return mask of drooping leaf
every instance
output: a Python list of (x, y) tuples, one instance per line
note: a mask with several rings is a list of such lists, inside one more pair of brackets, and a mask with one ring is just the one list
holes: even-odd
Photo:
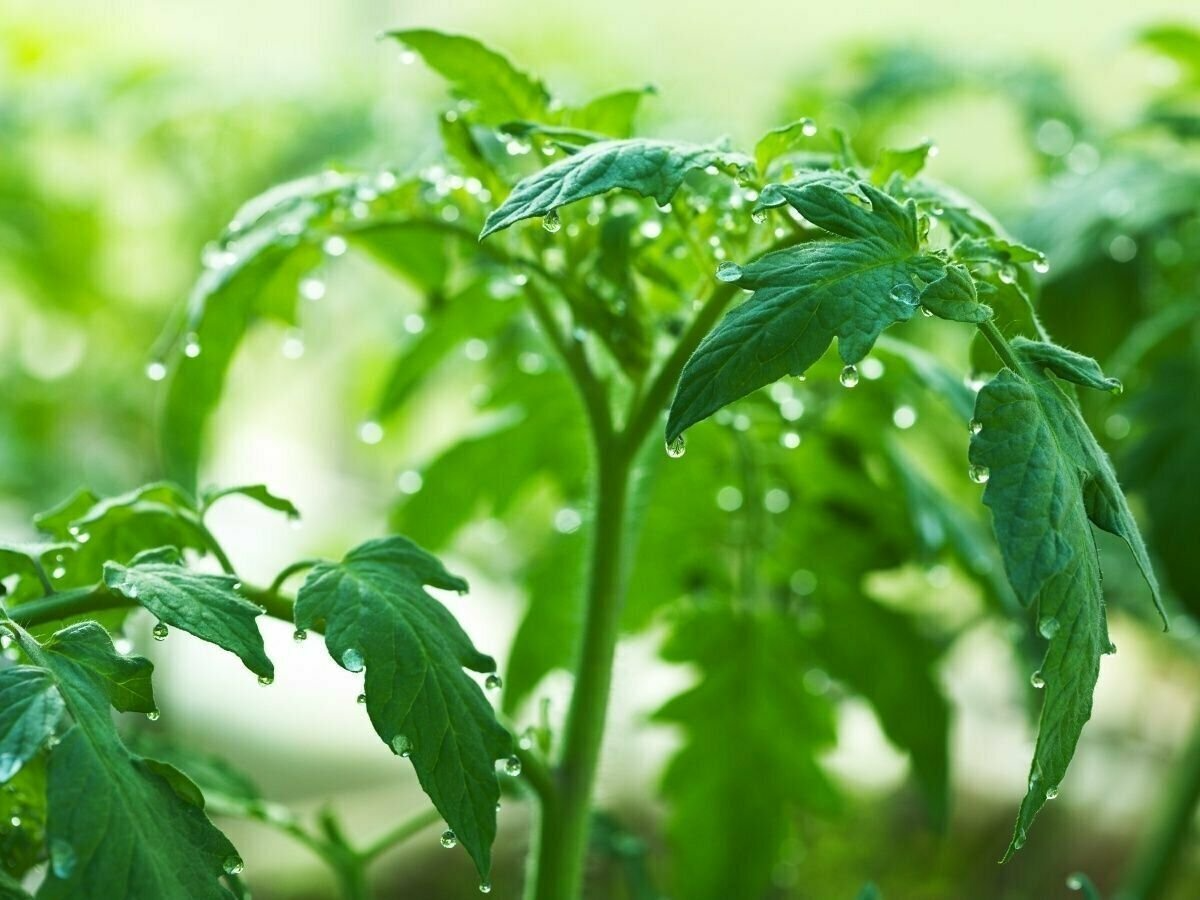
[(54, 683), (43, 670), (30, 666), (14, 666), (0, 671), (0, 783), (7, 783), (41, 748), (53, 733), (63, 713), (64, 705)]
[(18, 636), (24, 650), (55, 684), (74, 723), (50, 753), (48, 773), (48, 807), (47, 830), (50, 864), (38, 900), (86, 900), (97, 891), (134, 900), (160, 900), (165, 897), (210, 898), (220, 900), (232, 896), (219, 880), (229, 871), (240, 870), (241, 862), (232, 845), (209, 821), (198, 803), (199, 793), (178, 771), (131, 754), (121, 741), (111, 716), (110, 704), (121, 710), (149, 712), (154, 709), (149, 687), (151, 664), (145, 659), (118, 656), (104, 630), (91, 622), (61, 630), (42, 646), (23, 631)]
[(914, 204), (901, 204), (869, 184), (861, 184), (872, 209), (863, 208), (827, 185), (815, 183), (788, 200), (809, 221), (845, 239), (808, 242), (768, 254), (742, 268), (738, 285), (755, 293), (729, 313), (701, 343), (685, 367), (668, 418), (667, 441), (674, 441), (686, 428), (742, 396), (785, 375), (802, 375), (837, 337), (839, 356), (849, 365), (862, 360), (886, 326), (912, 318), (924, 286), (944, 276), (945, 267), (939, 258), (922, 252)]
[(753, 165), (749, 158), (716, 145), (698, 145), (647, 139), (596, 142), (520, 181), (502, 204), (489, 215), (480, 236), (485, 237), (524, 219), (547, 215), (564, 205), (612, 190), (628, 190), (653, 199), (660, 205), (668, 203), (690, 171), (713, 166), (729, 171), (738, 171)]
[(546, 111), (551, 97), (541, 81), (515, 67), (507, 58), (472, 38), (432, 30), (414, 29), (387, 32), (387, 36), (396, 40), (422, 57), (426, 63), (448, 81), (455, 95), (474, 104), (473, 116), (484, 124), (499, 125), (507, 121), (523, 119), (537, 119)]
[(694, 900), (724, 900), (765, 896), (794, 817), (801, 811), (828, 811), (836, 805), (836, 794), (816, 758), (835, 741), (833, 709), (827, 699), (815, 695), (804, 686), (805, 660), (814, 658), (793, 621), (782, 615), (710, 609), (689, 615), (678, 623), (662, 654), (668, 661), (693, 663), (702, 673), (698, 684), (666, 704), (654, 718), (681, 726), (686, 740), (663, 774), (662, 791), (669, 806), (667, 833), (672, 850), (673, 895)]
[(1022, 846), (1035, 815), (1059, 787), (1090, 712), (1101, 656), (1110, 652), (1099, 559), (1090, 524), (1121, 536), (1129, 545), (1159, 604), (1157, 585), (1141, 539), (1110, 464), (1083, 421), (1075, 404), (1051, 378), (1031, 383), (1006, 368), (979, 392), (975, 416), (983, 428), (971, 438), (970, 457), (976, 477), (988, 480), (983, 499), (990, 509), (1010, 582), (1023, 604), (1037, 604), (1038, 630), (1050, 643), (1035, 684), (1044, 684), (1045, 695), (1028, 792), (1023, 801), (1007, 856)]
[(265, 484), (255, 484), (223, 488), (206, 491), (202, 497), (202, 507), (206, 511), (218, 501), (229, 496), (243, 496), (253, 500), (269, 509), (283, 513), (290, 519), (299, 518), (300, 512), (290, 500), (272, 493)]
[(173, 547), (141, 554), (128, 566), (110, 562), (104, 566), (104, 582), (109, 589), (141, 604), (165, 624), (176, 627), (236, 654), (250, 670), (264, 678), (273, 678), (274, 666), (266, 656), (262, 637), (256, 621), (263, 610), (237, 593), (238, 578), (233, 575), (200, 573), (186, 569)]
[(1013, 350), (1026, 362), (1036, 369), (1047, 369), (1059, 378), (1076, 384), (1102, 391), (1119, 393), (1123, 387), (1118, 379), (1105, 376), (1096, 360), (1050, 342), (1031, 340), (1017, 336), (1011, 343)]
[(296, 599), (295, 621), (298, 628), (309, 628), (322, 621), (327, 649), (338, 664), (350, 671), (365, 671), (366, 708), (377, 733), (395, 753), (411, 758), (422, 787), (467, 850), (484, 879), (489, 873), (499, 791), (494, 761), (512, 753), (512, 737), (499, 725), (481, 687), (462, 670), (466, 668), (483, 673), (495, 671), (493, 659), (479, 652), (448, 610), (425, 591), (424, 586), (466, 592), (466, 582), (448, 573), (438, 560), (402, 536), (370, 541), (354, 549), (339, 563), (321, 563), (310, 572)]

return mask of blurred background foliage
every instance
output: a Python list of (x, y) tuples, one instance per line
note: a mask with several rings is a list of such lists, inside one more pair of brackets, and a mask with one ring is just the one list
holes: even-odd
[[(1120, 551), (1106, 555), (1106, 586), (1119, 653), (1105, 662), (1095, 710), (1068, 781), (1015, 861), (996, 867), (1025, 778), (1037, 693), (1024, 687), (1038, 651), (1028, 621), (1011, 606), (965, 465), (965, 413), (921, 388), (944, 361), (964, 372), (978, 356), (956, 329), (903, 330), (925, 353), (883, 342), (854, 393), (839, 388), (831, 361), (802, 384), (776, 386), (692, 431), (686, 466), (647, 454), (640, 539), (603, 769), (593, 882), (596, 896), (648, 898), (670, 883), (682, 899), (713, 854), (784, 848), (767, 889), (774, 898), (852, 897), (870, 879), (890, 898), (1067, 897), (1066, 874), (1086, 870), (1108, 896), (1127, 874), (1169, 793), (1169, 773), (1200, 716), (1200, 580), (1193, 528), (1200, 484), (1200, 35), (1182, 26), (1110, 21), (1093, 10), (1043, 11), (1034, 48), (1021, 44), (1029, 22), (967, 30), (960, 16), (917, 27), (896, 10), (869, 26), (842, 12), (812, 27), (787, 62), (724, 67), (720, 48), (691, 36), (650, 58), (643, 43), (667, 15), (616, 4), (592, 47), (585, 17), (530, 5), (513, 16), (464, 7), (438, 21), (501, 44), (576, 100), (658, 78), (664, 98), (643, 97), (639, 132), (709, 139), (728, 132), (745, 148), (763, 129), (804, 116), (846, 130), (861, 158), (934, 135), (941, 151), (930, 172), (980, 199), (1016, 237), (1046, 252), (1051, 268), (1029, 284), (1048, 332), (1125, 381), (1122, 397), (1085, 396), (1085, 412), (1132, 492), (1172, 601), (1174, 631), (1160, 635), (1131, 564)], [(336, 167), (419, 171), (441, 156), (443, 87), (371, 37), (397, 21), (376, 3), (285, 16), (263, 9), (227, 9), (224, 27), (190, 29), (189, 12), (128, 4), (129, 29), (23, 10), (0, 40), (0, 523), (17, 538), (31, 515), (83, 485), (112, 494), (164, 474), (161, 448), (192, 437), (163, 428), (163, 392), (147, 374), (179, 331), (179, 314), (214, 240), (244, 200), (275, 183)], [(506, 668), (505, 712), (521, 726), (554, 725), (569, 683), (554, 671), (568, 662), (587, 525), (586, 450), (574, 397), (516, 304), (471, 301), (506, 294), (502, 272), (450, 284), (438, 264), (419, 271), (382, 236), (353, 253), (319, 262), (299, 313), (249, 330), (201, 454), (201, 482), (265, 481), (301, 506), (306, 525), (293, 532), (236, 505), (213, 525), (249, 576), (268, 581), (280, 562), (311, 553), (335, 554), (390, 524), (451, 557), (472, 576), (472, 599), (454, 611)], [(129, 634), (157, 658), (165, 716), (150, 732), (233, 759), (270, 798), (309, 814), (328, 799), (352, 832), (372, 835), (422, 805), (414, 783), (376, 743), (354, 703), (356, 684), (281, 628), (266, 635), (280, 674), (272, 690), (242, 697), (242, 678), (222, 657), (184, 639), (156, 648), (134, 622)], [(331, 897), (333, 883), (304, 851), (256, 824), (231, 826), (259, 897)], [(393, 855), (379, 896), (456, 897), (475, 893), (466, 859), (439, 850), (433, 833)], [(527, 812), (517, 796), (503, 809), (495, 896), (515, 898)], [(1192, 833), (1164, 897), (1191, 898), (1200, 879), (1200, 848)], [(738, 617), (739, 606), (760, 597), (804, 624), (793, 646), (766, 619)], [(629, 222), (597, 240), (631, 241), (649, 206), (615, 201), (603, 211)], [(653, 347), (652, 328), (617, 347), (616, 364), (634, 368)], [(702, 636), (758, 628), (741, 659)], [(746, 708), (756, 682), (787, 685), (776, 707)], [(20, 830), (3, 831), (4, 859), (28, 855)], [(229, 776), (229, 812), (253, 789)], [(653, 327), (671, 328), (670, 299), (659, 297)], [(712, 33), (726, 34), (729, 12), (708, 9)], [(733, 807), (759, 816), (730, 822)]]

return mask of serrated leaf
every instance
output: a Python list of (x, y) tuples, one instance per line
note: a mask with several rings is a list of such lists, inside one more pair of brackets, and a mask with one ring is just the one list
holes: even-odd
[(497, 125), (513, 119), (535, 119), (545, 112), (550, 101), (550, 95), (541, 81), (518, 69), (503, 55), (472, 38), (431, 30), (414, 29), (387, 32), (387, 36), (396, 40), (421, 56), (428, 65), (448, 81), (455, 95), (474, 104), (473, 117), (486, 124)]
[(164, 551), (150, 551), (135, 558), (130, 566), (110, 562), (104, 566), (104, 583), (109, 589), (138, 603), (167, 625), (176, 627), (236, 654), (250, 670), (263, 677), (273, 678), (274, 666), (266, 656), (262, 637), (256, 620), (263, 610), (237, 593), (238, 578), (233, 575), (197, 573), (185, 568), (176, 551), (168, 548)]
[(921, 295), (921, 305), (938, 317), (955, 321), (974, 323), (985, 321), (993, 315), (991, 308), (979, 301), (974, 280), (965, 266), (954, 264), (946, 267), (945, 276), (927, 287)]
[(838, 190), (816, 182), (788, 200), (807, 220), (844, 239), (808, 242), (768, 254), (745, 266), (737, 283), (754, 294), (728, 314), (702, 342), (684, 368), (668, 419), (667, 440), (672, 441), (687, 428), (729, 403), (785, 375), (802, 375), (826, 350), (836, 336), (842, 361), (852, 365), (865, 357), (885, 327), (913, 317), (923, 285), (941, 279), (946, 269), (939, 258), (922, 252), (914, 204), (901, 204), (869, 184), (861, 184), (872, 208), (859, 206)]
[(352, 672), (365, 668), (366, 708), (377, 733), (394, 752), (410, 756), (421, 785), (486, 879), (490, 868), (499, 793), (494, 761), (512, 753), (512, 737), (499, 725), (481, 687), (462, 670), (466, 668), (483, 673), (495, 671), (494, 660), (478, 651), (447, 609), (424, 590), (424, 585), (465, 593), (466, 582), (448, 573), (438, 560), (404, 537), (395, 536), (363, 543), (338, 563), (321, 563), (310, 572), (296, 599), (295, 616), (296, 627), (309, 628), (323, 621), (326, 647), (337, 663)]
[(0, 783), (7, 783), (41, 748), (52, 734), (64, 711), (64, 705), (54, 683), (43, 670), (30, 666), (13, 666), (0, 671)]
[(804, 687), (804, 660), (812, 657), (793, 621), (782, 615), (711, 609), (691, 614), (677, 625), (663, 652), (665, 660), (698, 666), (702, 678), (696, 686), (670, 701), (654, 715), (656, 720), (681, 726), (686, 740), (663, 774), (662, 791), (669, 805), (667, 832), (672, 851), (673, 895), (694, 900), (765, 897), (794, 816), (801, 811), (828, 811), (836, 805), (836, 794), (816, 759), (835, 742), (833, 706)]
[(906, 179), (914, 177), (922, 171), (934, 148), (934, 142), (927, 140), (916, 146), (906, 149), (883, 149), (879, 154), (871, 170), (871, 179), (874, 184), (881, 186), (888, 183), (893, 177), (898, 175)]
[(867, 196), (863, 191), (860, 179), (852, 173), (836, 169), (805, 169), (796, 173), (790, 181), (782, 183), (771, 183), (764, 186), (754, 207), (755, 211), (773, 208), (787, 204), (796, 205), (793, 201), (802, 203), (806, 191), (818, 184), (823, 185), (846, 194), (852, 194), (867, 203)]
[(289, 518), (294, 519), (299, 518), (300, 513), (296, 506), (289, 500), (271, 492), (265, 484), (256, 484), (222, 488), (206, 491), (202, 497), (202, 505), (205, 510), (212, 507), (217, 501), (230, 496), (243, 496), (255, 501), (266, 508), (283, 513)]
[(648, 139), (594, 142), (574, 154), (525, 178), (515, 186), (503, 203), (488, 216), (480, 237), (486, 237), (524, 219), (544, 216), (564, 205), (612, 190), (628, 190), (653, 199), (661, 206), (669, 202), (689, 172), (711, 166), (730, 171), (739, 171), (753, 164), (748, 157), (716, 145), (699, 145)]
[(765, 177), (771, 164), (778, 158), (787, 154), (810, 139), (815, 133), (815, 126), (811, 119), (804, 118), (768, 131), (757, 141), (754, 152), (755, 162), (759, 173)]
[(111, 716), (110, 702), (119, 709), (153, 709), (149, 688), (150, 663), (144, 659), (117, 655), (106, 632), (92, 622), (58, 631), (44, 646), (22, 631), (18, 637), (28, 656), (54, 680), (74, 723), (50, 753), (47, 779), (49, 869), (37, 896), (41, 900), (89, 900), (100, 885), (106, 895), (141, 900), (181, 897), (223, 900), (231, 895), (218, 881), (238, 858), (232, 845), (211, 823), (195, 803), (196, 791), (180, 774), (130, 753), (121, 741)]
[(1051, 378), (1031, 384), (1007, 368), (979, 392), (975, 415), (983, 429), (970, 440), (971, 464), (984, 468), (988, 478), (983, 500), (990, 509), (1009, 580), (1019, 599), (1026, 605), (1036, 604), (1039, 631), (1050, 643), (1038, 677), (1046, 687), (1028, 793), (1023, 801), (1007, 856), (1021, 847), (1034, 817), (1047, 800), (1047, 791), (1057, 791), (1091, 710), (1100, 659), (1110, 648), (1102, 590), (1099, 558), (1090, 525), (1094, 524), (1126, 539), (1159, 605), (1158, 589), (1142, 542), (1108, 460), (1085, 425), (1074, 403)]
[(1122, 386), (1118, 379), (1105, 376), (1096, 360), (1050, 342), (1031, 340), (1017, 336), (1011, 342), (1012, 347), (1019, 357), (1036, 369), (1047, 369), (1059, 378), (1083, 386), (1106, 392), (1120, 393)]

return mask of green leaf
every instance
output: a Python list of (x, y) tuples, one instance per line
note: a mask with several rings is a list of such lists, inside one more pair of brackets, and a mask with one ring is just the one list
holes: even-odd
[(1157, 585), (1138, 532), (1108, 460), (1085, 425), (1074, 403), (1051, 378), (1032, 384), (1006, 368), (978, 393), (975, 416), (983, 428), (971, 438), (970, 459), (979, 476), (988, 478), (983, 500), (990, 509), (1009, 579), (1019, 599), (1026, 605), (1037, 604), (1038, 630), (1050, 643), (1036, 681), (1045, 682), (1045, 695), (1030, 781), (1006, 858), (1022, 846), (1033, 819), (1063, 779), (1090, 711), (1101, 656), (1111, 651), (1103, 599), (1099, 559), (1090, 523), (1126, 539), (1161, 609)]
[(772, 183), (764, 186), (754, 207), (755, 211), (773, 208), (787, 204), (803, 203), (806, 192), (815, 185), (823, 185), (846, 194), (852, 194), (867, 203), (867, 197), (862, 188), (862, 183), (856, 175), (847, 171), (835, 169), (805, 169), (796, 173), (790, 181), (783, 183)]
[(327, 650), (348, 671), (365, 671), (366, 708), (377, 733), (394, 752), (411, 758), (422, 787), (474, 860), (482, 878), (488, 875), (496, 826), (496, 805), (500, 796), (494, 761), (512, 753), (512, 737), (499, 725), (481, 688), (463, 669), (486, 673), (496, 670), (492, 658), (479, 652), (446, 608), (427, 593), (423, 585), (465, 593), (466, 582), (448, 573), (438, 560), (404, 537), (396, 536), (363, 543), (338, 563), (321, 563), (310, 572), (296, 599), (295, 616), (296, 627), (309, 628), (323, 621)]
[(41, 748), (53, 733), (64, 711), (64, 705), (54, 683), (43, 670), (31, 666), (14, 666), (0, 671), (0, 783), (7, 783)]
[(958, 264), (954, 264), (947, 267), (945, 276), (932, 284), (921, 294), (921, 305), (938, 317), (949, 320), (972, 323), (979, 323), (991, 317), (993, 313), (990, 307), (980, 302), (976, 290), (975, 283), (966, 267)]
[(1059, 378), (1083, 386), (1106, 392), (1120, 393), (1123, 387), (1118, 379), (1105, 376), (1096, 360), (1049, 342), (1035, 341), (1016, 336), (1011, 342), (1011, 346), (1020, 358), (1035, 368), (1048, 370)]
[(736, 399), (783, 376), (804, 374), (837, 337), (839, 356), (849, 365), (864, 358), (886, 326), (912, 318), (924, 286), (943, 277), (946, 268), (938, 257), (921, 253), (915, 204), (901, 204), (867, 183), (861, 186), (872, 207), (864, 208), (830, 186), (816, 182), (788, 199), (807, 220), (845, 239), (807, 242), (766, 255), (742, 268), (738, 285), (755, 293), (729, 313), (701, 343), (684, 368), (668, 419), (667, 440), (672, 442), (687, 428)]
[(906, 179), (914, 177), (922, 171), (934, 148), (933, 141), (927, 140), (912, 148), (899, 150), (893, 149), (885, 149), (881, 151), (871, 171), (871, 179), (874, 184), (881, 186), (888, 183), (896, 174)]
[(181, 897), (223, 900), (231, 895), (218, 881), (227, 871), (241, 867), (233, 846), (209, 821), (196, 801), (199, 792), (176, 771), (134, 755), (122, 744), (111, 716), (110, 703), (118, 709), (148, 711), (154, 708), (149, 688), (150, 662), (140, 658), (125, 658), (116, 653), (106, 632), (92, 622), (61, 630), (42, 646), (24, 631), (17, 634), (24, 651), (55, 683), (74, 722), (50, 754), (48, 773), (48, 807), (47, 830), (50, 864), (38, 900), (87, 900), (101, 885), (105, 895), (141, 900)]
[(236, 654), (252, 671), (264, 678), (273, 678), (274, 668), (266, 653), (256, 620), (263, 610), (239, 594), (234, 587), (240, 583), (235, 575), (196, 573), (185, 568), (177, 552), (170, 548), (140, 554), (129, 567), (111, 562), (104, 566), (104, 582), (109, 589), (139, 603), (167, 625), (176, 627)]
[(653, 85), (641, 88), (620, 90), (600, 95), (580, 106), (567, 108), (562, 111), (560, 119), (563, 126), (618, 138), (627, 138), (632, 135), (637, 115), (645, 98), (657, 93)]
[(4, 870), (0, 868), (0, 900), (32, 900), (31, 895), (25, 891), (21, 884)]
[(23, 599), (43, 593), (51, 593), (54, 589), (47, 571), (53, 571), (53, 560), (75, 550), (74, 543), (22, 543), (0, 542), (0, 580), (16, 574), (17, 583), (11, 594), (18, 599)]
[(547, 110), (551, 97), (542, 82), (515, 67), (507, 58), (472, 38), (430, 30), (415, 29), (388, 32), (386, 36), (394, 39), (421, 56), (428, 65), (448, 81), (455, 95), (476, 105), (472, 116), (482, 123), (496, 125), (515, 119), (537, 119)]
[(754, 156), (757, 170), (761, 175), (765, 176), (770, 166), (776, 159), (789, 153), (797, 147), (801, 146), (816, 134), (816, 124), (810, 119), (803, 118), (786, 125), (770, 130), (759, 139), (755, 146)]
[(702, 675), (696, 686), (670, 701), (654, 715), (658, 721), (676, 724), (684, 730), (685, 744), (668, 765), (661, 788), (669, 806), (667, 833), (672, 849), (673, 895), (694, 900), (765, 897), (795, 815), (801, 811), (825, 811), (836, 807), (837, 797), (817, 760), (835, 741), (833, 710), (827, 699), (813, 695), (804, 685), (804, 660), (813, 658), (792, 619), (776, 613), (759, 614), (712, 608), (692, 613), (679, 622), (663, 650), (665, 660), (695, 664)]
[(484, 238), (521, 220), (546, 215), (566, 204), (616, 189), (627, 190), (652, 198), (660, 205), (668, 203), (690, 171), (714, 166), (727, 171), (740, 171), (753, 165), (749, 158), (716, 145), (698, 145), (647, 139), (596, 142), (520, 181), (502, 204), (489, 215), (480, 236)]
[(202, 497), (201, 506), (206, 511), (218, 501), (224, 498), (235, 495), (247, 497), (272, 510), (283, 513), (290, 519), (298, 519), (301, 515), (296, 506), (289, 500), (274, 494), (263, 484), (254, 484), (217, 489), (213, 489), (205, 492)]

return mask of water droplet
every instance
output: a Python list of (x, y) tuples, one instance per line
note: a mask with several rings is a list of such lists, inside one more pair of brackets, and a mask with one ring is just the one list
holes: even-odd
[(983, 429), (983, 425), (980, 420), (972, 419), (968, 426), (970, 435), (977, 435), (981, 433)]
[(794, 431), (787, 431), (780, 435), (780, 445), (787, 449), (795, 449), (801, 444), (801, 438), (800, 434)]
[(661, 222), (655, 219), (650, 219), (641, 223), (639, 227), (639, 233), (644, 237), (650, 240), (656, 239), (662, 234), (663, 226)]
[(816, 123), (813, 119), (806, 117), (799, 120), (800, 128), (802, 134), (807, 137), (811, 137), (816, 135), (818, 131), (818, 127)]
[(322, 248), (325, 254), (331, 257), (339, 257), (345, 254), (348, 248), (348, 244), (344, 236), (338, 235), (332, 235), (323, 242)]
[(223, 864), (223, 869), (227, 875), (237, 875), (244, 871), (244, 861), (238, 856), (234, 855), (226, 858)]
[(726, 512), (733, 512), (741, 508), (743, 501), (742, 492), (736, 487), (727, 485), (719, 489), (716, 495), (716, 501), (718, 508)]
[(521, 775), (522, 770), (522, 764), (519, 758), (515, 756), (510, 756), (504, 763), (504, 774), (514, 777)]
[(779, 514), (787, 510), (790, 505), (790, 496), (787, 491), (779, 488), (774, 488), (769, 490), (764, 494), (763, 503), (765, 509), (769, 512), (775, 514)]
[(868, 380), (877, 380), (881, 378), (885, 372), (884, 364), (878, 359), (874, 357), (868, 357), (860, 363), (861, 375)]
[(364, 660), (361, 652), (355, 648), (348, 648), (342, 653), (341, 662), (342, 667), (352, 672), (359, 672), (363, 670), (364, 666)]
[(900, 282), (893, 286), (890, 292), (890, 297), (893, 301), (901, 303), (907, 306), (916, 306), (919, 301), (920, 292), (912, 283)]
[(486, 894), (491, 892), (492, 888), (491, 882), (480, 882), (479, 889), (480, 892)]
[(367, 420), (360, 424), (358, 430), (358, 437), (362, 443), (370, 445), (378, 444), (382, 441), (384, 434), (384, 430), (382, 426), (379, 422), (372, 420)]
[(458, 840), (456, 835), (453, 830), (447, 829), (440, 835), (440, 843), (443, 848), (451, 849), (457, 846)]
[(731, 283), (739, 281), (743, 275), (743, 271), (740, 265), (731, 261), (726, 261), (719, 264), (716, 271), (716, 278), (720, 281), (727, 283)]
[(394, 737), (391, 743), (393, 751), (402, 758), (410, 758), (413, 748), (412, 743), (406, 736), (401, 734)]
[(542, 219), (542, 228), (549, 233), (557, 233), (561, 228), (561, 222), (559, 214), (556, 209), (552, 209)]
[(397, 475), (397, 487), (402, 494), (411, 495), (418, 493), (423, 488), (423, 478), (420, 473), (414, 470), (407, 470)]
[(281, 352), (284, 358), (292, 360), (300, 359), (305, 353), (305, 345), (302, 334), (298, 329), (292, 329), (287, 332), (281, 347)]
[(667, 442), (666, 447), (667, 455), (671, 458), (679, 458), (685, 455), (686, 449), (686, 441), (683, 435), (679, 435), (673, 440)]
[(1032, 266), (1035, 272), (1041, 274), (1045, 274), (1049, 272), (1050, 267), (1048, 259), (1044, 256), (1041, 256), (1033, 261)]
[(1071, 874), (1066, 880), (1066, 885), (1069, 890), (1076, 891), (1082, 891), (1084, 884), (1083, 878), (1077, 874)]
[(760, 225), (764, 224), (767, 221), (768, 213), (766, 209), (757, 209), (751, 212), (751, 218), (754, 223)]
[(563, 534), (570, 534), (578, 531), (582, 524), (582, 516), (578, 510), (568, 507), (564, 507), (555, 513), (553, 524), (556, 531)]
[(71, 877), (76, 865), (76, 854), (72, 844), (60, 838), (52, 838), (49, 843), (49, 851), (51, 867), (54, 876), (59, 879), (65, 880)]
[(968, 471), (969, 477), (974, 483), (981, 484), (987, 483), (990, 477), (990, 471), (987, 466), (975, 465), (971, 465)]
[(485, 680), (485, 688), (489, 690), (499, 690), (503, 685), (503, 680), (497, 673), (489, 673)]
[(309, 301), (317, 301), (325, 297), (327, 290), (326, 283), (322, 278), (311, 276), (303, 279), (299, 282), (298, 289), (300, 296)]
[(1051, 616), (1042, 619), (1038, 625), (1038, 630), (1042, 637), (1048, 640), (1053, 638), (1057, 634), (1061, 627), (1059, 622), (1055, 617)]
[(258, 677), (258, 682), (260, 686), (269, 686), (273, 684), (274, 680), (273, 676), (263, 674)]
[(1015, 267), (1011, 265), (1004, 265), (999, 269), (998, 274), (999, 279), (1002, 283), (1011, 285), (1015, 283), (1017, 279), (1017, 273)]
[(1057, 786), (1052, 786), (1046, 789), (1045, 796), (1046, 800), (1052, 800), (1056, 799), (1059, 795), (1059, 791)]
[(936, 158), (940, 153), (940, 148), (936, 144), (930, 143), (929, 144), (927, 152), (927, 157), (930, 159)]
[(300, 643), (308, 639), (308, 633), (306, 629), (296, 629), (293, 634), (293, 640)]
[(923, 317), (930, 318), (934, 316), (934, 312), (926, 306), (921, 306), (920, 310)]
[[(66, 573), (66, 569), (62, 566), (58, 566), (53, 569), (51, 573), (52, 577), (57, 580), (63, 578)], [(134, 599), (137, 595), (136, 587), (132, 586), (126, 590), (128, 595)]]
[(1115, 262), (1123, 263), (1131, 261), (1137, 254), (1138, 246), (1135, 240), (1128, 235), (1120, 234), (1112, 238), (1108, 246), (1108, 254)]
[(356, 703), (361, 705), (366, 704), (367, 698), (365, 693), (359, 693), (356, 698)]
[(167, 638), (169, 631), (168, 626), (162, 622), (158, 622), (154, 627), (152, 631), (153, 639), (160, 641), (164, 640)]
[(893, 422), (896, 427), (902, 430), (906, 430), (912, 427), (915, 423), (917, 419), (917, 413), (913, 407), (906, 405), (902, 405), (895, 409), (893, 415)]
[(1036, 689), (1043, 689), (1046, 684), (1045, 680), (1040, 670), (1038, 670), (1031, 674), (1030, 681), (1031, 685)]
[(154, 722), (159, 720), (160, 716), (160, 712), (158, 709), (154, 709), (146, 713), (146, 718), (150, 721)]
[(167, 366), (161, 361), (156, 360), (149, 363), (146, 367), (146, 377), (150, 380), (156, 382), (163, 381), (168, 373)]
[(853, 388), (858, 384), (860, 379), (858, 368), (852, 364), (844, 367), (839, 376), (839, 380), (842, 385), (847, 388)]
[(414, 51), (406, 49), (400, 52), (399, 57), (400, 63), (403, 65), (411, 65), (416, 61), (417, 55)]
[(198, 337), (195, 333), (190, 333), (187, 337), (185, 342), (184, 351), (185, 356), (194, 359), (200, 355), (202, 349)]

